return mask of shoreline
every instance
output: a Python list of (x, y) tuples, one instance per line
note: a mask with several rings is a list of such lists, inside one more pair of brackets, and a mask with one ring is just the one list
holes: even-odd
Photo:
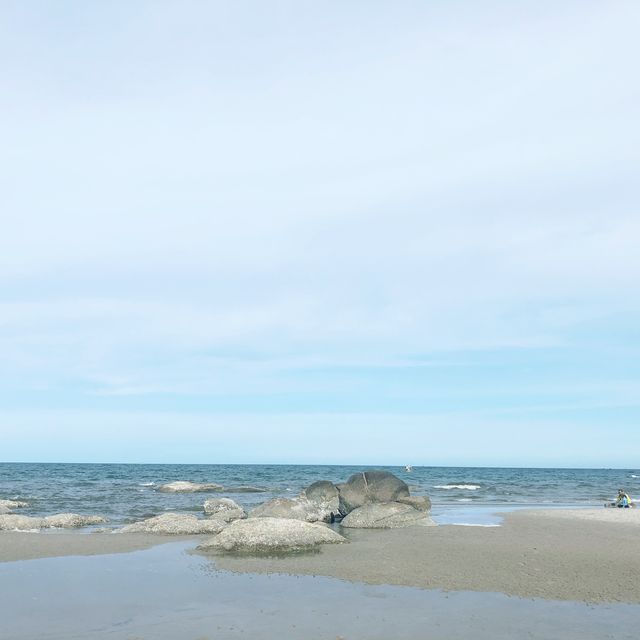
[[(352, 544), (323, 546), (318, 553), (272, 558), (204, 554), (217, 568), (235, 573), (274, 574), (323, 576), (373, 585), (393, 585), (452, 591), (495, 592), (517, 597), (575, 601), (640, 603), (640, 515), (640, 510), (601, 509), (547, 510), (515, 511), (504, 515), (504, 525), (496, 527), (448, 525), (386, 530), (349, 530), (346, 534)], [(42, 533), (0, 532), (0, 563), (49, 557), (127, 553), (181, 540), (193, 541), (194, 548), (203, 536), (165, 536), (149, 534), (79, 533)]]

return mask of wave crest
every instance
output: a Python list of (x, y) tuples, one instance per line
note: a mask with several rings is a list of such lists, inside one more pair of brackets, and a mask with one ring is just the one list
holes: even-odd
[(446, 490), (451, 490), (455, 489), (464, 490), (474, 491), (480, 489), (481, 487), (480, 485), (470, 484), (450, 484), (446, 485), (436, 485), (432, 488)]

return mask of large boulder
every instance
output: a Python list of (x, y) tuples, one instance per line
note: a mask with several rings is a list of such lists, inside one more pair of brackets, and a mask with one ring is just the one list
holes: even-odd
[(337, 496), (331, 499), (322, 499), (316, 495), (311, 501), (304, 493), (296, 498), (275, 498), (259, 505), (249, 512), (249, 518), (267, 517), (291, 519), (309, 522), (331, 522), (333, 514), (337, 514), (339, 506)]
[(302, 495), (311, 503), (319, 509), (329, 513), (338, 513), (339, 509), (339, 493), (337, 488), (331, 481), (316, 481), (304, 490)]
[(249, 518), (271, 518), (288, 519), (312, 522), (319, 520), (316, 514), (314, 505), (304, 498), (274, 498), (257, 506), (249, 512)]
[(411, 506), (397, 502), (390, 502), (386, 503), (370, 503), (352, 510), (342, 521), (341, 525), (346, 528), (370, 528), (383, 529), (398, 528), (416, 525), (430, 526), (435, 524), (425, 511), (419, 511)]
[(228, 498), (215, 498), (205, 501), (204, 506), (204, 511), (208, 516), (212, 516), (225, 522), (230, 522), (234, 520), (247, 518), (247, 515), (243, 508), (234, 501)]
[(164, 493), (176, 493), (199, 492), (214, 492), (221, 491), (225, 488), (222, 485), (210, 483), (195, 483), (187, 481), (176, 481), (159, 486), (157, 490)]
[(174, 535), (216, 534), (223, 530), (226, 524), (222, 519), (215, 518), (205, 519), (199, 519), (194, 515), (190, 514), (170, 513), (167, 513), (125, 526), (117, 531), (120, 533), (146, 533)]
[(230, 552), (264, 554), (302, 551), (312, 549), (321, 544), (344, 543), (346, 539), (325, 525), (310, 523), (289, 519), (263, 517), (235, 521), (220, 533), (201, 544), (198, 549), (206, 551), (215, 550)]
[(25, 530), (23, 531), (37, 530), (45, 528), (77, 528), (106, 522), (105, 518), (98, 516), (87, 516), (69, 513), (65, 513), (42, 517), (31, 517), (14, 514), (0, 515), (0, 530)]
[(344, 484), (338, 485), (340, 510), (343, 514), (347, 514), (357, 508), (370, 503), (384, 503), (396, 501), (400, 498), (409, 498), (410, 494), (407, 484), (389, 472), (375, 470), (354, 474)]

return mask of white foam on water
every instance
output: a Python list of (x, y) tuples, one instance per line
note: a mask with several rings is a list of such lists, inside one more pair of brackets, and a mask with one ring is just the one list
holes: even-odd
[(468, 498), (461, 498), (463, 499), (458, 499), (457, 502), (472, 502), (472, 499)]
[(155, 486), (156, 483), (154, 482), (147, 482), (143, 483), (139, 483), (139, 485), (137, 486), (146, 487)]
[(634, 478), (639, 478), (640, 476), (632, 474), (631, 477)]
[(474, 491), (480, 489), (481, 487), (480, 485), (468, 484), (449, 484), (447, 485), (436, 485), (432, 488), (447, 490), (451, 490), (456, 489)]
[(475, 527), (492, 528), (499, 527), (502, 525), (498, 524), (484, 524), (474, 523), (456, 522), (454, 523), (450, 523), (452, 527), (453, 526)]

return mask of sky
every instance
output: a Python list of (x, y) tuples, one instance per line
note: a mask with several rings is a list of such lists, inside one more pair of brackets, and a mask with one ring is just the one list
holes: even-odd
[(409, 464), (424, 465), (638, 467), (640, 463), (640, 77), (637, 2), (257, 2), (58, 2), (6, 0), (0, 8), (0, 461)]

